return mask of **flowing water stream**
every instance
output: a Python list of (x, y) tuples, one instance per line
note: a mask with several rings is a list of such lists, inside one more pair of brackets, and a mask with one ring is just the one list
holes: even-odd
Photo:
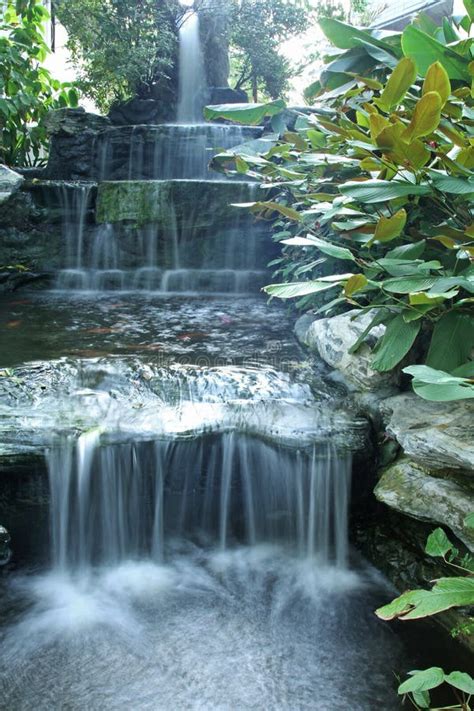
[[(408, 663), (400, 640), (372, 612), (392, 594), (386, 583), (349, 545), (350, 494), (364, 488), (370, 450), (367, 423), (350, 409), (344, 389), (326, 378), (322, 364), (306, 362), (292, 336), (292, 321), (283, 308), (267, 307), (263, 298), (251, 294), (261, 286), (270, 241), (238, 213), (221, 212), (231, 202), (244, 202), (259, 189), (247, 183), (211, 179), (207, 167), (210, 149), (229, 147), (256, 134), (253, 130), (201, 124), (198, 107), (204, 86), (197, 17), (191, 13), (181, 32), (181, 99), (177, 120), (184, 125), (108, 129), (97, 146), (99, 184), (52, 186), (63, 216), (64, 252), (54, 291), (3, 298), (0, 394), (0, 520), (13, 536), (13, 558), (0, 576), (0, 707), (8, 711), (149, 709), (155, 711), (321, 710), (388, 711), (400, 708), (392, 676)], [(354, 459), (365, 462), (352, 472)], [(125, 153), (120, 139), (128, 135)]]

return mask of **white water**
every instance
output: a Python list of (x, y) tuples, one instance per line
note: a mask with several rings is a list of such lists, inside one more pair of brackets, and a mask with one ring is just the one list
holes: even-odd
[(314, 446), (308, 451), (292, 451), (234, 433), (185, 441), (161, 441), (100, 446), (100, 430), (95, 430), (80, 436), (76, 443), (69, 438), (50, 450), (48, 458), (50, 476), (53, 550), (54, 566), (62, 570), (84, 570), (94, 564), (117, 564), (128, 559), (150, 558), (160, 562), (169, 537), (202, 539), (215, 543), (224, 551), (241, 540), (250, 545), (279, 542), (294, 549), (296, 555), (311, 558), (325, 567), (331, 563), (343, 569), (347, 562), (347, 521), (351, 465), (348, 455), (337, 455), (329, 445)]
[(206, 86), (204, 63), (200, 42), (199, 23), (198, 13), (190, 10), (185, 17), (179, 30), (179, 82), (178, 113), (178, 122), (182, 124), (193, 124), (202, 122), (203, 118), (202, 113), (205, 102)]
[[(245, 210), (230, 207), (224, 220), (217, 204), (215, 213), (210, 206), (203, 207), (199, 200), (184, 211), (174, 200), (167, 181), (144, 181), (142, 188), (156, 206), (157, 221), (133, 227), (117, 223), (91, 224), (87, 219), (91, 204), (91, 184), (72, 186), (60, 190), (58, 196), (64, 217), (63, 234), (65, 248), (64, 267), (57, 275), (56, 286), (59, 290), (104, 291), (152, 291), (164, 293), (223, 293), (244, 294), (258, 291), (267, 279), (264, 269), (265, 259), (262, 253), (262, 234), (258, 225), (251, 224)], [(253, 201), (258, 187), (253, 183), (236, 181), (232, 186), (233, 199), (237, 202)], [(183, 190), (190, 191), (206, 186), (202, 193), (215, 202), (219, 181), (178, 181)], [(125, 202), (134, 212), (135, 184), (131, 182), (129, 192), (124, 188), (117, 189), (117, 198)], [(226, 200), (230, 199), (230, 183), (226, 183)]]

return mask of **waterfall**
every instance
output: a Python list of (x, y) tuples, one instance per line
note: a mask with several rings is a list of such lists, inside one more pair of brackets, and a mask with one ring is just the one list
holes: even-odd
[(69, 437), (51, 448), (48, 454), (51, 495), (51, 515), (54, 566), (60, 569), (81, 569), (96, 564), (117, 564), (129, 559), (149, 558), (160, 562), (169, 537), (213, 541), (224, 551), (241, 541), (247, 544), (278, 543), (293, 547), (301, 556), (314, 558), (324, 565), (333, 564), (343, 568), (347, 560), (347, 517), (351, 468), (349, 456), (335, 453), (330, 445), (315, 445), (308, 450), (294, 451), (232, 432), (189, 440), (167, 440), (100, 445), (100, 432), (96, 430), (81, 435), (77, 441)]
[(202, 123), (203, 119), (202, 112), (205, 101), (206, 85), (203, 55), (201, 50), (198, 13), (190, 9), (184, 17), (179, 33), (179, 87), (178, 110), (178, 122), (182, 124), (191, 124)]

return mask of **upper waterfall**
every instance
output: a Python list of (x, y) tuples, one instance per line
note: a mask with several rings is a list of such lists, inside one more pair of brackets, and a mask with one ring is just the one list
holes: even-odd
[(202, 122), (202, 110), (205, 102), (206, 82), (203, 56), (200, 41), (199, 18), (197, 12), (191, 9), (186, 13), (179, 31), (179, 41), (180, 45), (179, 58), (179, 90), (177, 119), (180, 124), (194, 124)]

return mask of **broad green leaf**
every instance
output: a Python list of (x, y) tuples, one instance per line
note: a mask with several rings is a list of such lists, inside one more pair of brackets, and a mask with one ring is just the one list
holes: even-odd
[(364, 181), (349, 181), (339, 186), (340, 192), (362, 202), (372, 203), (388, 201), (403, 197), (427, 195), (431, 192), (430, 186), (421, 184), (416, 185), (406, 181), (402, 181), (394, 180), (390, 181), (378, 180), (368, 180)]
[(337, 259), (355, 261), (355, 259), (352, 253), (349, 249), (339, 246), (323, 240), (313, 235), (308, 235), (307, 239), (322, 252)]
[(412, 276), (402, 278), (395, 278), (386, 280), (383, 284), (383, 289), (391, 293), (408, 294), (430, 289), (437, 281), (437, 277)]
[(385, 43), (378, 40), (369, 32), (344, 23), (338, 20), (330, 18), (322, 18), (319, 23), (322, 30), (325, 35), (334, 46), (343, 49), (350, 49), (360, 46), (358, 40), (366, 41), (375, 45), (385, 48), (391, 52), (390, 46)]
[(406, 322), (401, 314), (391, 320), (387, 326), (385, 333), (378, 346), (372, 362), (372, 366), (376, 371), (385, 372), (392, 370), (405, 356), (410, 350), (420, 331), (421, 325), (419, 321)]
[(402, 48), (405, 56), (409, 57), (414, 61), (421, 76), (425, 77), (428, 70), (431, 65), (438, 61), (442, 64), (451, 80), (456, 79), (462, 80), (470, 83), (470, 79), (468, 67), (469, 62), (456, 52), (445, 46), (424, 32), (420, 30), (413, 25), (409, 25), (404, 30), (402, 36)]
[(439, 578), (431, 590), (417, 590), (407, 591), (390, 603), (375, 611), (381, 619), (388, 620), (398, 618), (402, 620), (419, 619), (437, 614), (453, 607), (462, 607), (474, 605), (474, 578), (452, 578)]
[(421, 692), (436, 688), (444, 682), (445, 676), (443, 669), (437, 667), (433, 667), (428, 669), (414, 672), (409, 679), (402, 683), (398, 688), (398, 693), (399, 695), (416, 692)]
[(464, 520), (464, 524), (466, 527), (474, 529), (474, 512), (471, 512)]
[(441, 402), (446, 402), (474, 398), (474, 383), (469, 378), (458, 377), (445, 372), (434, 369), (424, 365), (405, 367), (402, 371), (415, 377), (412, 383), (413, 390), (422, 398), (430, 401)]
[(409, 243), (395, 248), (386, 253), (386, 258), (403, 259), (416, 260), (422, 255), (425, 250), (426, 246), (426, 240), (421, 240), (414, 243)]
[(389, 125), (382, 130), (377, 136), (375, 140), (379, 148), (383, 150), (389, 160), (403, 167), (411, 166), (416, 170), (420, 169), (431, 159), (431, 153), (425, 146), (422, 141), (415, 139), (407, 143), (403, 138), (406, 129), (404, 124), (400, 122), (396, 122)]
[(440, 95), (434, 90), (423, 95), (421, 99), (416, 104), (411, 121), (407, 128), (402, 135), (403, 140), (409, 143), (418, 138), (426, 136), (434, 132), (440, 123), (442, 103)]
[(382, 109), (388, 112), (400, 103), (408, 90), (415, 81), (417, 74), (416, 66), (412, 59), (408, 57), (403, 57), (397, 65), (390, 76), (384, 89), (377, 103)]
[(373, 240), (378, 241), (383, 243), (391, 241), (399, 236), (402, 232), (405, 226), (407, 218), (407, 212), (403, 209), (401, 209), (389, 218), (382, 216), (377, 224)]
[(431, 701), (430, 700), (430, 695), (428, 691), (420, 691), (416, 692), (412, 692), (413, 699), (416, 704), (422, 709), (429, 709)]
[(349, 278), (344, 288), (344, 293), (346, 297), (351, 297), (353, 294), (367, 286), (368, 282), (367, 278), (361, 274), (356, 274)]
[(370, 133), (372, 140), (375, 141), (378, 135), (386, 128), (390, 126), (389, 121), (384, 117), (378, 113), (371, 113), (369, 117), (369, 121)]
[(267, 116), (273, 116), (284, 110), (286, 106), (284, 100), (278, 100), (263, 104), (231, 104), (207, 106), (204, 110), (204, 117), (208, 120), (224, 119), (247, 125), (258, 125)]
[(430, 176), (436, 188), (441, 191), (461, 195), (466, 195), (474, 193), (474, 180), (440, 173), (436, 171), (430, 171)]
[(422, 91), (423, 96), (424, 95), (435, 90), (440, 96), (443, 107), (445, 105), (451, 93), (451, 84), (448, 75), (441, 62), (437, 61), (432, 64), (428, 69), (425, 80), (423, 84)]
[(437, 527), (428, 537), (425, 548), (425, 552), (429, 555), (435, 557), (440, 557), (444, 558), (453, 548), (453, 544), (451, 543), (443, 529)]
[(474, 316), (460, 311), (449, 311), (441, 317), (435, 326), (426, 360), (426, 365), (436, 370), (450, 372), (468, 361), (474, 346)]
[(301, 217), (300, 213), (292, 208), (273, 201), (260, 201), (252, 203), (233, 203), (232, 206), (237, 207), (245, 207), (249, 208), (254, 212), (261, 212), (264, 214), (271, 215), (271, 213), (276, 212), (294, 221), (300, 221)]
[(467, 673), (458, 671), (454, 671), (449, 674), (445, 676), (445, 682), (456, 688), (469, 695), (474, 695), (474, 681), (472, 677)]
[(263, 291), (269, 295), (284, 299), (292, 298), (326, 291), (336, 286), (341, 282), (335, 283), (330, 283), (317, 280), (312, 281), (283, 284), (275, 284), (264, 287)]

